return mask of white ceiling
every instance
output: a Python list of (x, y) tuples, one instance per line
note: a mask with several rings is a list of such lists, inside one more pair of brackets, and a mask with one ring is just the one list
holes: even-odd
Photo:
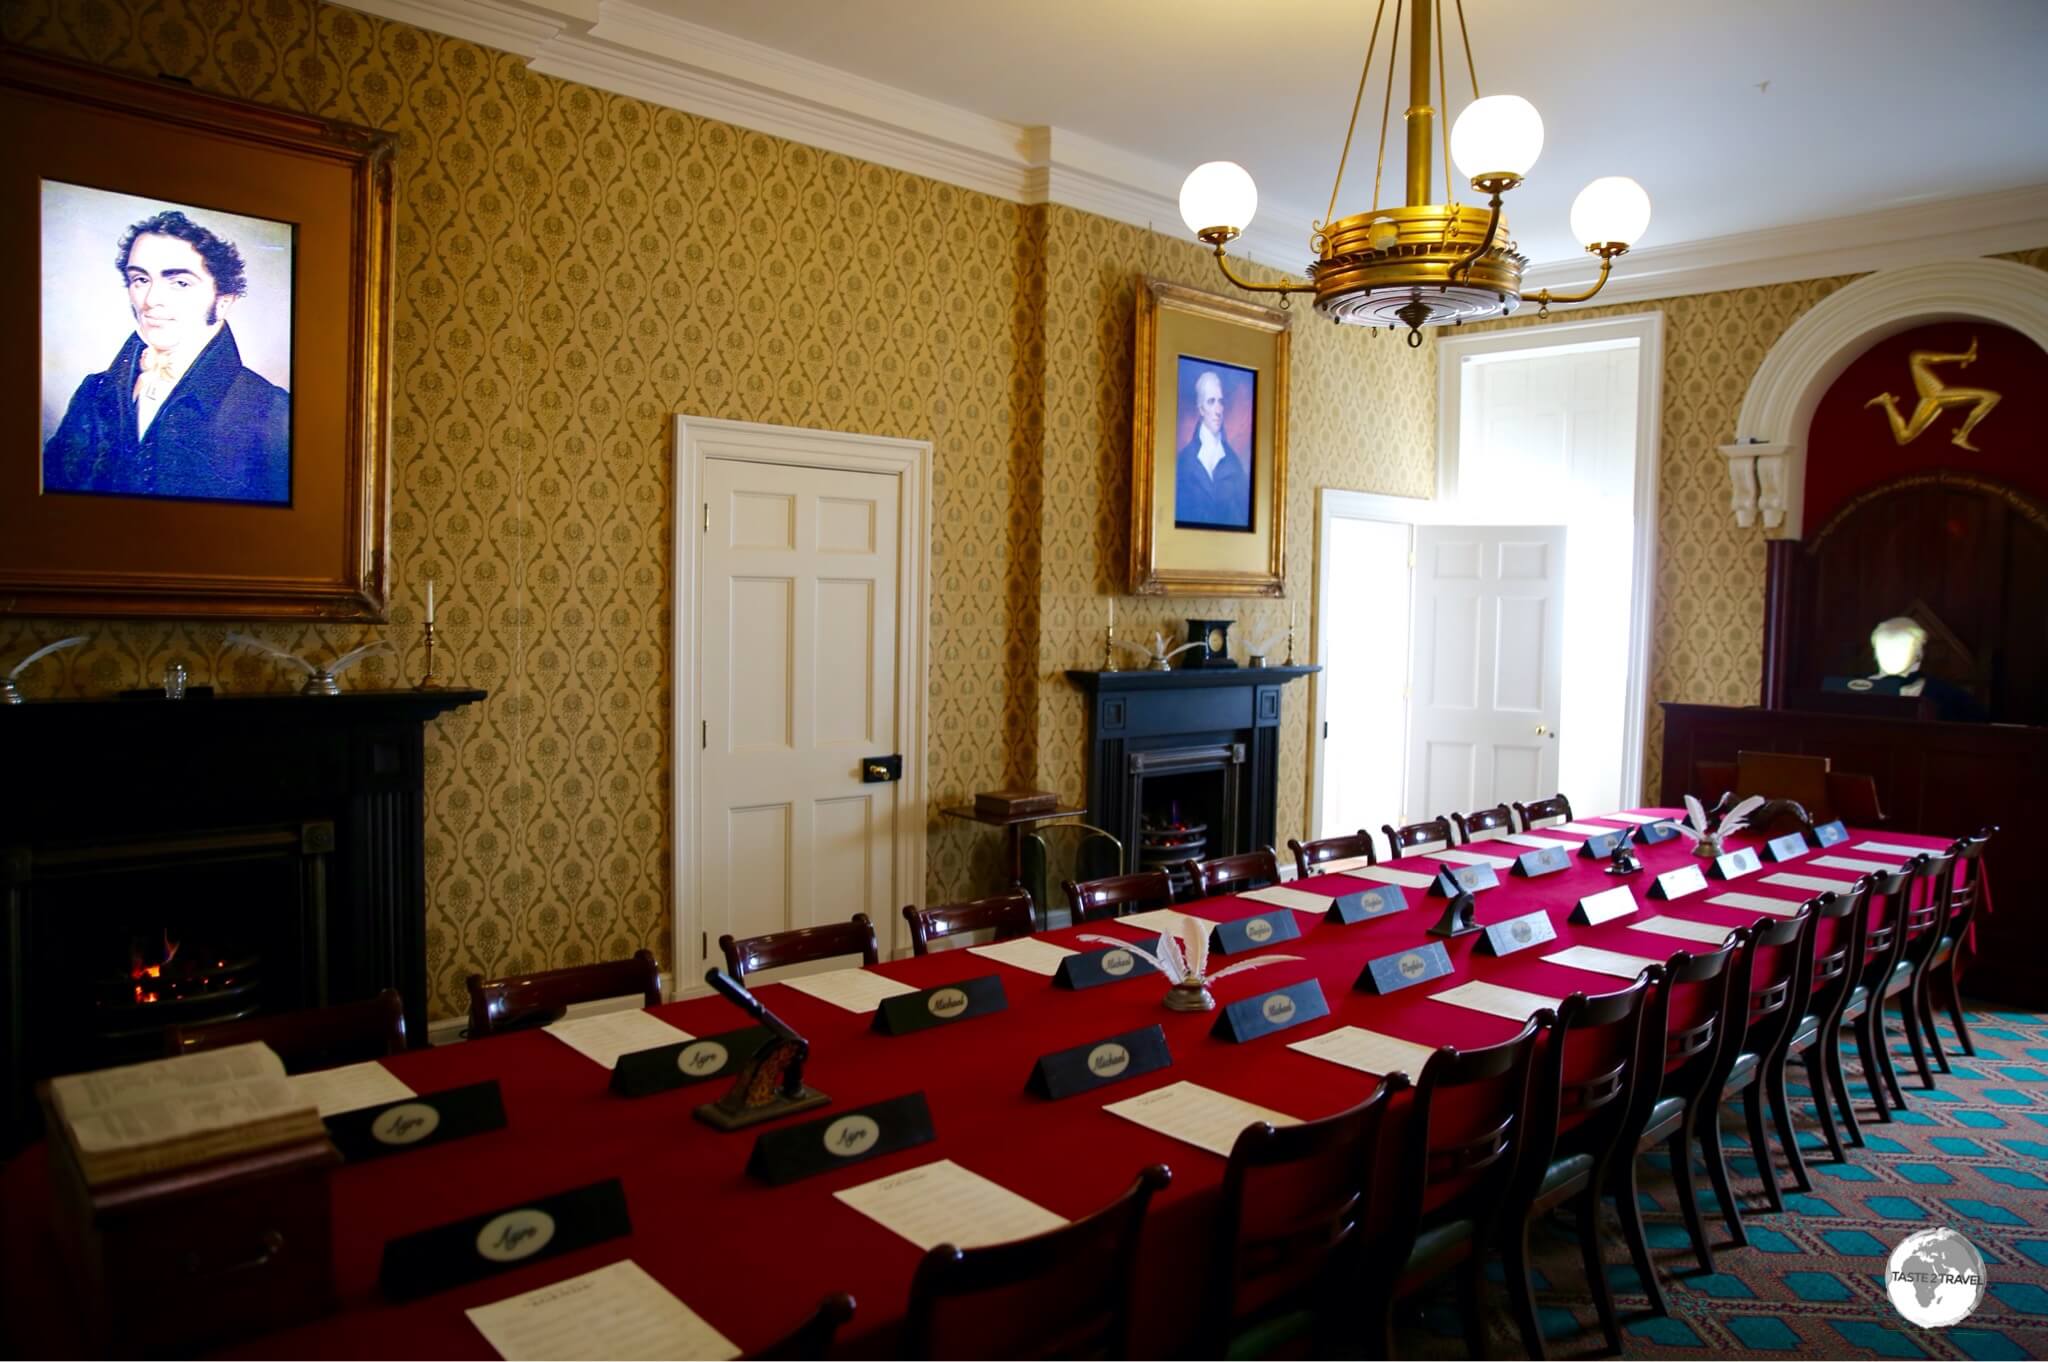
[[(1711, 0), (1707, 3), (1465, 0), (1479, 77), (1486, 93), (1519, 93), (1536, 104), (1547, 124), (1546, 148), (1528, 182), (1508, 200), (1520, 245), (1538, 263), (1577, 257), (1565, 219), (1576, 191), (1597, 174), (1631, 174), (1649, 190), (1655, 211), (1644, 245), (1652, 248), (2048, 182), (2048, 4), (2040, 0)], [(1039, 0), (1028, 6), (974, 0), (638, 0), (647, 8), (1012, 126), (1059, 129), (1172, 168), (1220, 157), (1245, 164), (1275, 215), (1299, 222), (1322, 216), (1374, 9), (1369, 0)], [(1383, 74), (1376, 70), (1339, 213), (1367, 206)], [(1389, 137), (1386, 198), (1400, 199), (1399, 126)], [(1451, 108), (1470, 97), (1454, 47)]]

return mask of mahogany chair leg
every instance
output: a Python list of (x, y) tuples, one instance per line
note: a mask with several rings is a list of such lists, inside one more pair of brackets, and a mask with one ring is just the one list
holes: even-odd
[(1873, 1012), (1873, 1041), (1881, 1072), (1892, 1106), (1901, 1111), (1907, 1110), (1908, 1106), (1897, 1073), (1897, 1069), (1892, 1057), (1888, 1029), (1885, 1024), (1884, 1013), (1881, 1007)]
[(1920, 1018), (1915, 995), (1918, 990), (1910, 989), (1900, 996), (1900, 1010), (1902, 1027), (1906, 1035), (1923, 1088), (1931, 1090), (1936, 1086), (1925, 1042), (1921, 1032)]
[(1673, 1182), (1679, 1195), (1686, 1227), (1702, 1269), (1709, 1274), (1716, 1272), (1712, 1249), (1703, 1227), (1691, 1166), (1691, 1135), (1683, 1121), (1669, 1138), (1666, 1146), (1672, 1169)]
[(1763, 1109), (1764, 1089), (1763, 1076), (1760, 1072), (1756, 1079), (1743, 1090), (1743, 1098), (1750, 1145), (1770, 1209), (1773, 1213), (1781, 1213), (1784, 1209), (1781, 1190), (1778, 1184), (1766, 1134)]
[(1976, 1051), (1965, 1020), (1959, 994), (1959, 988), (1951, 965), (1950, 969), (1943, 971), (1943, 979), (1947, 986), (1946, 1009), (1954, 1027), (1962, 1053), (1966, 1056), (1975, 1057)]
[(1885, 1089), (1885, 1080), (1877, 1058), (1883, 1048), (1873, 1036), (1871, 1023), (1872, 1011), (1867, 1010), (1855, 1020), (1852, 1028), (1860, 1062), (1875, 1109), (1877, 1121), (1888, 1124), (1892, 1119)]
[(1642, 1290), (1647, 1297), (1652, 1314), (1660, 1317), (1669, 1316), (1668, 1302), (1657, 1270), (1649, 1250), (1642, 1216), (1638, 1182), (1638, 1159), (1626, 1149), (1617, 1160), (1608, 1193), (1613, 1197), (1627, 1247)]
[(1697, 1135), (1710, 1180), (1721, 1206), (1723, 1219), (1730, 1232), (1733, 1247), (1745, 1247), (1748, 1241), (1741, 1217), (1739, 1204), (1734, 1195), (1723, 1149), (1717, 1107), (1704, 1107), (1705, 1120), (1701, 1122)]
[(1470, 1256), (1457, 1270), (1457, 1287), (1468, 1355), (1475, 1360), (1486, 1356), (1486, 1319), (1483, 1309), (1484, 1266), (1485, 1256), (1483, 1244), (1474, 1242)]
[[(1786, 1070), (1790, 1055), (1779, 1055), (1765, 1074), (1766, 1091), (1781, 1148), (1784, 1152), (1795, 1190), (1803, 1193), (1812, 1191), (1812, 1184), (1792, 1119), (1786, 1083)], [(1825, 1112), (1825, 1100), (1817, 1104)]]
[(1611, 1287), (1606, 1272), (1600, 1232), (1601, 1187), (1606, 1177), (1605, 1169), (1597, 1169), (1594, 1177), (1576, 1203), (1576, 1228), (1580, 1243), (1583, 1262), (1595, 1303), (1604, 1337), (1610, 1351), (1618, 1355), (1623, 1347)]
[(1920, 1029), (1928, 1044), (1935, 1064), (1941, 1073), (1948, 1074), (1953, 1072), (1937, 1027), (1930, 991), (1931, 980), (1923, 974), (1919, 987), (1914, 990), (1911, 996), (1920, 1022)]
[(1529, 1217), (1524, 1215), (1512, 1215), (1515, 1222), (1501, 1237), (1501, 1248), (1504, 1268), (1503, 1279), (1520, 1336), (1524, 1355), (1533, 1359), (1545, 1359), (1547, 1355), (1537, 1315), (1529, 1268)]
[[(1840, 1114), (1845, 1140), (1850, 1147), (1863, 1147), (1865, 1143), (1847, 1087), (1839, 1035), (1825, 1038), (1820, 1047), (1827, 1080), (1827, 1088)], [(1821, 1089), (1816, 1088), (1817, 1100)]]

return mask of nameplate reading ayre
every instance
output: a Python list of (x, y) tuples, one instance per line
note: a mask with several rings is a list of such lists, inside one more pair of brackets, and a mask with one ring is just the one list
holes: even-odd
[(1845, 825), (1838, 820), (1817, 826), (1812, 830), (1816, 846), (1823, 848), (1835, 846), (1849, 839)]
[(1492, 867), (1484, 865), (1446, 867), (1438, 873), (1428, 890), (1429, 896), (1451, 899), (1462, 893), (1476, 893), (1499, 886), (1499, 880)]
[(1563, 871), (1570, 867), (1570, 857), (1565, 848), (1560, 845), (1529, 851), (1517, 856), (1512, 873), (1528, 877), (1533, 877)]
[(1483, 947), (1492, 956), (1505, 956), (1530, 946), (1555, 940), (1554, 925), (1547, 911), (1539, 910), (1485, 927)]
[(1722, 880), (1730, 880), (1760, 870), (1763, 866), (1755, 848), (1743, 848), (1720, 855), (1713, 860), (1712, 877)]
[(871, 1029), (889, 1035), (901, 1035), (1005, 1010), (1007, 1001), (999, 975), (987, 975), (914, 993), (899, 995), (882, 1000), (874, 1015)]
[(1238, 1001), (1223, 1008), (1212, 1030), (1212, 1035), (1239, 1043), (1262, 1037), (1329, 1014), (1327, 1004), (1318, 980), (1311, 979)]
[(1802, 833), (1795, 832), (1767, 841), (1765, 850), (1771, 861), (1780, 863), (1794, 859), (1806, 853), (1810, 849)]
[(406, 1301), (633, 1233), (622, 1184), (617, 1178), (466, 1218), (386, 1242), (378, 1281), (383, 1292), (392, 1301)]
[(1210, 949), (1222, 955), (1256, 949), (1279, 942), (1298, 939), (1300, 935), (1296, 912), (1290, 908), (1235, 921), (1218, 924), (1212, 933)]
[(1326, 916), (1327, 921), (1350, 925), (1402, 911), (1407, 905), (1402, 891), (1398, 886), (1386, 885), (1370, 890), (1342, 895), (1335, 898)]
[(502, 1128), (507, 1124), (498, 1083), (494, 1080), (405, 1099), (388, 1105), (338, 1114), (324, 1122), (335, 1144), (348, 1162), (359, 1162)]
[(748, 1174), (771, 1185), (781, 1185), (873, 1157), (913, 1147), (935, 1139), (930, 1112), (922, 1091), (768, 1132), (758, 1137), (747, 1164)]
[(1636, 840), (1640, 845), (1653, 845), (1672, 840), (1679, 835), (1672, 823), (1666, 819), (1643, 825), (1639, 828)]
[(1063, 957), (1054, 976), (1054, 986), (1070, 989), (1084, 989), (1158, 972), (1156, 967), (1130, 950), (1120, 947), (1111, 947)]
[[(1573, 922), (1588, 925), (1597, 925), (1637, 912), (1639, 906), (1629, 885), (1625, 884), (1581, 898), (1576, 905), (1571, 915)], [(1698, 874), (1698, 867), (1686, 867), (1696, 878)], [(1703, 879), (1699, 887), (1705, 888)]]
[(1580, 855), (1593, 859), (1611, 859), (1618, 846), (1633, 836), (1635, 829), (1624, 829), (1588, 837), (1582, 846)]
[(1430, 943), (1380, 957), (1369, 962), (1357, 981), (1356, 988), (1384, 995), (1433, 979), (1445, 977), (1454, 971), (1446, 949), (1440, 941)]
[(1050, 1099), (1059, 1099), (1171, 1066), (1172, 1059), (1161, 1024), (1040, 1056), (1027, 1085), (1027, 1090)]
[(1688, 894), (1705, 890), (1708, 884), (1700, 867), (1695, 863), (1658, 875), (1649, 893), (1652, 899), (1671, 900)]
[(624, 1097), (640, 1097), (730, 1074), (747, 1061), (771, 1039), (772, 1033), (766, 1027), (755, 1027), (620, 1055), (613, 1071), (609, 1090)]

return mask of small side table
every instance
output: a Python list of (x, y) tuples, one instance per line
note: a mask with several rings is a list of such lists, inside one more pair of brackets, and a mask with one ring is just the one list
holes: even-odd
[(986, 815), (972, 806), (956, 806), (942, 809), (943, 816), (981, 823), (1004, 830), (1010, 887), (1022, 889), (1021, 834), (1026, 826), (1059, 818), (1081, 815), (1087, 811), (1083, 808), (1060, 808), (1015, 815)]

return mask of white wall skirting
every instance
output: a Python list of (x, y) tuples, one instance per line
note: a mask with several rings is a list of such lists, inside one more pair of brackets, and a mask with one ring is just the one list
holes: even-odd
[(1769, 537), (1798, 539), (1802, 536), (1804, 472), (1808, 428), (1820, 400), (1850, 363), (1879, 341), (1927, 323), (1974, 320), (2008, 326), (2048, 351), (2048, 272), (2010, 261), (1983, 259), (1953, 259), (1874, 273), (1829, 295), (1792, 324), (1768, 353), (1752, 381), (1739, 415), (1734, 441), (1720, 448), (1729, 462), (1732, 507), (1739, 525), (1746, 527), (1760, 514)]

